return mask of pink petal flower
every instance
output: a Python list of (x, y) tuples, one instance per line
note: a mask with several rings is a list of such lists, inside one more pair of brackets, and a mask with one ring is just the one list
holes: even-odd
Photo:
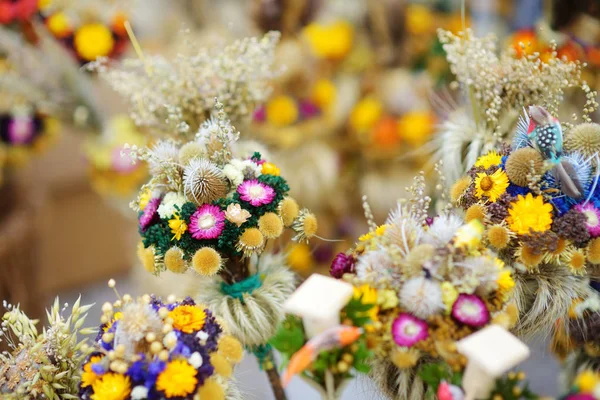
[(263, 205), (266, 205), (271, 203), (275, 197), (275, 193), (274, 189), (267, 185), (255, 179), (251, 180), (245, 181), (238, 187), (237, 191), (240, 195), (241, 200), (245, 201), (256, 207)]
[(20, 117), (15, 117), (9, 122), (8, 131), (8, 135), (10, 140), (12, 144), (25, 144), (30, 142), (34, 135), (35, 129), (33, 118), (26, 116), (18, 116)]
[(581, 213), (586, 216), (586, 227), (591, 237), (596, 237), (600, 236), (600, 210), (591, 203), (585, 205), (581, 204), (576, 205), (574, 208)]
[(490, 319), (490, 314), (484, 302), (478, 296), (474, 295), (460, 294), (452, 307), (452, 316), (458, 321), (466, 325), (474, 327), (480, 327), (486, 325)]
[(405, 347), (411, 347), (417, 343), (428, 338), (429, 335), (428, 330), (428, 326), (426, 322), (407, 313), (402, 313), (397, 316), (392, 325), (392, 335), (394, 340), (397, 345)]
[(139, 223), (141, 231), (145, 232), (148, 227), (157, 219), (158, 219), (158, 215), (157, 210), (161, 202), (161, 198), (152, 198), (148, 203), (144, 209), (139, 219)]
[(225, 213), (217, 206), (208, 204), (205, 204), (198, 208), (198, 209), (190, 218), (189, 231), (194, 239), (215, 239), (221, 234), (224, 228)]
[(121, 147), (113, 149), (111, 156), (112, 165), (115, 171), (125, 174), (134, 171), (138, 166), (132, 162), (132, 158), (130, 156), (130, 149), (125, 149)]

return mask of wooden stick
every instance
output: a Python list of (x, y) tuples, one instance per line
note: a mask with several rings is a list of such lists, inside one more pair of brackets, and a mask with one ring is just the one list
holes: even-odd
[(265, 361), (265, 371), (272, 389), (272, 391), (276, 400), (287, 400), (287, 397), (281, 383), (281, 380), (277, 368), (273, 354), (273, 350), (271, 349), (268, 354)]

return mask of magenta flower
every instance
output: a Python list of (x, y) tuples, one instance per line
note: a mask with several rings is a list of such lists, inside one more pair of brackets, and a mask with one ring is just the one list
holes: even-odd
[(157, 210), (161, 202), (161, 198), (152, 198), (148, 203), (144, 209), (139, 219), (139, 223), (141, 231), (145, 232), (148, 227), (156, 220), (158, 219), (158, 215)]
[(256, 207), (263, 205), (266, 205), (271, 203), (275, 197), (275, 193), (274, 189), (267, 185), (255, 179), (251, 180), (245, 181), (238, 187), (237, 191), (240, 195), (241, 200), (245, 201)]
[(257, 107), (255, 111), (254, 110), (253, 120), (260, 123), (264, 122), (266, 118), (266, 112), (265, 107), (261, 105), (262, 106)]
[(224, 228), (225, 213), (217, 206), (208, 204), (205, 204), (198, 208), (198, 209), (190, 218), (189, 231), (194, 239), (215, 239), (221, 234)]
[(484, 302), (478, 296), (474, 295), (460, 294), (452, 307), (452, 316), (458, 321), (466, 325), (474, 327), (480, 327), (486, 325), (490, 319), (490, 314)]
[(407, 313), (402, 313), (397, 316), (392, 325), (392, 335), (396, 344), (403, 347), (411, 347), (417, 343), (428, 338), (429, 335), (428, 330), (428, 326), (426, 322)]
[(12, 144), (24, 144), (29, 143), (32, 139), (35, 131), (35, 127), (34, 122), (32, 118), (27, 116), (22, 116), (20, 117), (15, 117), (9, 122), (8, 129), (8, 135), (9, 139)]
[(572, 394), (567, 396), (565, 399), (566, 400), (596, 400), (595, 396), (593, 394), (583, 393), (575, 393), (577, 394)]
[(346, 273), (354, 273), (354, 265), (355, 261), (353, 257), (344, 253), (337, 254), (332, 263), (330, 269), (330, 275), (336, 279), (340, 279)]
[(574, 208), (586, 217), (587, 220), (585, 224), (588, 232), (591, 237), (596, 237), (600, 236), (600, 210), (591, 203), (585, 204), (577, 204)]
[(303, 119), (307, 119), (312, 118), (316, 116), (320, 113), (320, 111), (319, 107), (315, 104), (309, 101), (304, 101), (300, 102), (299, 107), (300, 117)]

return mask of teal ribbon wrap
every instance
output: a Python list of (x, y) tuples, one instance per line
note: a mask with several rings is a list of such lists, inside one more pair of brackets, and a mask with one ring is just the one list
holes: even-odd
[(223, 282), (221, 284), (221, 292), (227, 295), (236, 299), (243, 300), (243, 294), (246, 293), (251, 294), (255, 290), (261, 287), (262, 283), (261, 277), (257, 274), (249, 277), (241, 281), (234, 283), (230, 285)]
[(267, 344), (252, 346), (246, 346), (246, 350), (254, 354), (258, 361), (260, 370), (266, 369), (265, 366), (270, 360), (271, 362), (272, 347), (269, 343), (265, 343)]

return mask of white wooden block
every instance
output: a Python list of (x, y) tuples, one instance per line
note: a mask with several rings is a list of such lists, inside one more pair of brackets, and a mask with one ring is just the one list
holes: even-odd
[(340, 312), (353, 295), (353, 286), (349, 283), (332, 278), (317, 274), (313, 274), (301, 285), (297, 289), (284, 304), (284, 310), (288, 313), (296, 315), (303, 319), (304, 327), (308, 337), (311, 338), (328, 329), (340, 324)]
[(457, 350), (468, 358), (468, 364), (463, 377), (462, 383), (467, 399), (476, 399), (487, 398), (497, 378), (529, 357), (530, 351), (526, 345), (513, 335), (503, 328), (497, 325), (491, 325), (463, 339), (457, 343)]

